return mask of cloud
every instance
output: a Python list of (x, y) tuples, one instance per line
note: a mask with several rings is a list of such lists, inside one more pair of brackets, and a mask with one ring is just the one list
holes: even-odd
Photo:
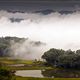
[[(80, 48), (80, 12), (75, 12), (71, 14), (61, 14), (57, 12), (52, 13), (47, 15), (45, 15), (38, 13), (39, 14), (35, 13), (19, 13), (21, 12), (13, 13), (5, 11), (0, 11), (0, 36), (11, 36), (24, 37), (28, 37), (33, 41), (40, 41), (47, 44), (48, 45), (41, 48), (46, 48), (44, 49), (46, 50), (42, 49), (42, 52), (46, 51), (50, 48), (54, 47), (54, 48), (71, 49), (75, 50)], [(13, 23), (10, 19), (12, 18), (16, 19), (20, 19), (22, 20), (18, 22), (14, 21)], [(35, 44), (39, 45), (40, 43), (40, 42), (38, 43), (32, 43), (31, 48), (32, 46), (33, 44), (36, 47)], [(39, 49), (38, 48), (33, 48), (33, 50), (31, 49), (32, 52), (34, 50), (38, 50), (39, 53)], [(34, 55), (33, 53), (32, 57)], [(40, 52), (39, 54), (41, 55)], [(37, 54), (37, 51), (36, 52)]]
[(9, 49), (10, 49), (10, 54), (11, 54), (13, 58), (21, 59), (25, 59), (29, 60), (34, 59), (41, 59), (41, 57), (45, 49), (46, 44), (39, 41), (32, 41), (29, 39), (27, 40), (26, 38), (24, 41), (16, 42), (13, 40), (10, 42), (11, 46)]

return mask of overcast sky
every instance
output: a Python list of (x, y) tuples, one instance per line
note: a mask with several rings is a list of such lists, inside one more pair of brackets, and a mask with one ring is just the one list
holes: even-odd
[(42, 10), (43, 8), (43, 10), (47, 9), (51, 9), (56, 11), (59, 10), (73, 10), (77, 4), (79, 6), (80, 4), (80, 0), (0, 0), (0, 10), (3, 10), (1, 9), (6, 10), (10, 10), (14, 11), (12, 10), (26, 11), (28, 12), (29, 10), (29, 12), (38, 10)]
[[(56, 3), (52, 1), (48, 0), (47, 1), (49, 2), (41, 2), (43, 1), (37, 2), (39, 1), (31, 2), (30, 0), (28, 1), (23, 0), (21, 3), (19, 0), (12, 2), (10, 1), (12, 0), (0, 0), (0, 36), (12, 36), (23, 37), (27, 37), (31, 39), (32, 40), (37, 41), (41, 41), (45, 43), (46, 43), (48, 48), (52, 48), (52, 47), (56, 48), (71, 49), (75, 50), (80, 48), (80, 12), (78, 11), (71, 14), (61, 14), (57, 12), (46, 15), (38, 13), (39, 14), (35, 13), (31, 13), (34, 11), (38, 11), (44, 9), (42, 10), (51, 9), (56, 11), (59, 10), (76, 10), (74, 9), (79, 8), (80, 11), (80, 3), (78, 2), (72, 2), (74, 1), (66, 3), (60, 2), (62, 3)], [(21, 19), (21, 21), (19, 22), (11, 22), (10, 18)], [(16, 10), (14, 11), (18, 10), (19, 11), (14, 13), (6, 11), (8, 10)], [(27, 12), (23, 13), (19, 12), (23, 10)]]
[[(31, 39), (32, 40), (37, 41), (41, 41), (45, 43), (46, 43), (49, 48), (53, 47), (56, 48), (71, 49), (75, 50), (80, 48), (80, 12), (76, 12), (71, 14), (66, 14), (68, 15), (64, 14), (62, 15), (59, 13), (58, 12), (49, 14), (47, 15), (32, 13), (19, 13), (21, 12), (13, 13), (5, 11), (0, 11), (0, 36), (12, 36), (23, 37), (27, 37)], [(14, 18), (23, 19), (22, 21), (18, 22), (11, 22), (10, 18)]]

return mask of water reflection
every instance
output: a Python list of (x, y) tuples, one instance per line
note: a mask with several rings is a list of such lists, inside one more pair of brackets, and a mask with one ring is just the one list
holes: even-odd
[(80, 78), (80, 70), (64, 70), (60, 69), (57, 69), (53, 70), (44, 70), (40, 71), (43, 72), (41, 74), (45, 77), (50, 77), (53, 78), (51, 77), (58, 78)]
[(45, 78), (43, 77), (56, 78), (80, 78), (80, 70), (69, 70), (57, 69), (53, 69), (55, 70), (49, 69), (51, 70), (24, 70), (16, 71), (16, 75), (18, 76), (27, 77), (40, 77)]

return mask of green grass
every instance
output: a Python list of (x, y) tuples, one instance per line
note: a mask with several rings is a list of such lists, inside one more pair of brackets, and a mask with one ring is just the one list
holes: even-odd
[(9, 64), (33, 64), (33, 60), (24, 60), (14, 59), (4, 58), (0, 58), (0, 63)]
[[(5, 64), (5, 66), (3, 66), (7, 69), (12, 70), (36, 70), (49, 69), (53, 69), (51, 67), (39, 66), (43, 63), (40, 61), (35, 62), (34, 60), (22, 60), (16, 59), (4, 58), (0, 58), (0, 63)], [(15, 64), (24, 64), (26, 66), (18, 66), (20, 67), (16, 66), (7, 66), (10, 65), (14, 65)]]
[(38, 78), (26, 77), (16, 77), (16, 80), (80, 80), (80, 78)]
[(25, 64), (33, 64), (33, 60), (20, 60), (20, 63)]
[(7, 66), (4, 68), (11, 70), (36, 70), (49, 69), (54, 69), (51, 67), (42, 67), (44, 66), (40, 67), (36, 66), (26, 67), (27, 66), (19, 67), (11, 67), (13, 66), (9, 67), (11, 66)]

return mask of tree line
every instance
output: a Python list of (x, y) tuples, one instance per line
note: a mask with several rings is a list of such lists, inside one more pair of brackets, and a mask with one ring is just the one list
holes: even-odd
[(66, 50), (66, 51), (62, 49), (57, 49), (53, 48), (49, 50), (42, 55), (42, 58), (50, 65), (58, 67), (71, 68), (80, 68), (80, 50), (73, 51), (71, 50)]

